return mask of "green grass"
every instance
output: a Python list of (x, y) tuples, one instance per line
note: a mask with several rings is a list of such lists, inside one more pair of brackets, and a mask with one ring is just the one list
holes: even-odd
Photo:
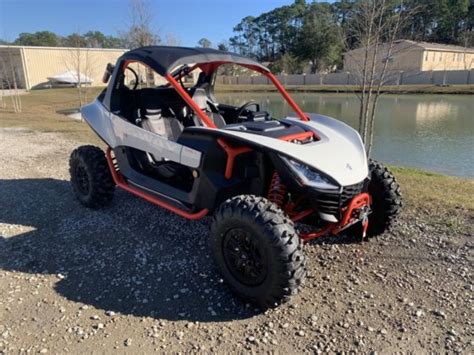
[(447, 207), (455, 209), (466, 209), (474, 213), (474, 180), (443, 175), (413, 168), (397, 167), (390, 167), (391, 171), (396, 175), (403, 190), (407, 191), (406, 197), (412, 204), (424, 209)]
[[(97, 142), (98, 140), (85, 123), (70, 118), (56, 111), (80, 107), (79, 106), (77, 90), (72, 88), (65, 88), (62, 89), (34, 90), (27, 94), (21, 96), (22, 106), (23, 108), (21, 113), (14, 113), (9, 98), (5, 97), (7, 105), (6, 109), (0, 109), (0, 127), (21, 127), (33, 130), (48, 132), (60, 132), (78, 140), (87, 140), (93, 142)], [(90, 101), (99, 94), (102, 88), (87, 88), (87, 96)]]
[[(433, 210), (450, 210), (446, 217), (446, 224), (449, 228), (458, 229), (460, 224), (459, 213), (466, 210), (470, 216), (474, 213), (474, 180), (452, 177), (412, 168), (396, 167), (391, 167), (401, 186), (406, 202), (414, 208), (428, 211)], [(84, 122), (73, 120), (57, 112), (58, 110), (74, 108), (78, 106), (77, 93), (75, 89), (55, 89), (49, 90), (34, 91), (21, 97), (23, 105), (23, 112), (15, 114), (11, 110), (11, 105), (0, 111), (0, 127), (20, 127), (37, 131), (62, 133), (74, 140), (102, 145), (99, 139)], [(102, 90), (98, 88), (91, 88), (89, 94), (90, 100)], [(10, 104), (7, 97), (7, 104)]]

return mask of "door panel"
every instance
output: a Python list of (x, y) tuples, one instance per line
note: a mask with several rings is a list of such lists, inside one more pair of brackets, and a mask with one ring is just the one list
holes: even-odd
[(110, 117), (116, 139), (115, 146), (127, 146), (151, 153), (157, 160), (162, 158), (177, 162), (187, 166), (195, 168), (199, 167), (202, 154), (198, 151), (169, 140), (166, 138), (141, 128), (126, 121), (111, 112)]

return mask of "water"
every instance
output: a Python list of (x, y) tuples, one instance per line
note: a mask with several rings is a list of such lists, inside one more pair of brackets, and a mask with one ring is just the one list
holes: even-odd
[[(379, 100), (375, 126), (373, 157), (378, 160), (395, 165), (421, 168), (449, 175), (474, 178), (474, 95), (384, 95)], [(323, 114), (342, 120), (357, 129), (359, 101), (355, 94), (300, 93), (291, 95), (304, 111)], [(261, 104), (262, 109), (271, 112), (274, 117), (285, 117), (291, 109), (278, 93), (222, 93), (217, 95), (218, 101), (238, 105), (253, 99)]]

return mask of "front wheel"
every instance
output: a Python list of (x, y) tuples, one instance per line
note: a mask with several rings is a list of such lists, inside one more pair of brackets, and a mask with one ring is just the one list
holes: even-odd
[(372, 202), (371, 206), (372, 212), (369, 217), (368, 236), (376, 236), (381, 234), (392, 227), (395, 222), (397, 217), (401, 210), (402, 204), (402, 199), (400, 187), (394, 175), (382, 164), (374, 160), (370, 160), (369, 165), (369, 169), (371, 173), (371, 180), (368, 187)]
[(108, 205), (112, 200), (115, 187), (104, 153), (100, 148), (93, 146), (81, 146), (71, 153), (69, 164), (69, 168), (72, 186), (75, 194), (80, 203), (89, 208), (99, 208)]
[(294, 229), (293, 222), (274, 204), (264, 198), (251, 195), (241, 195), (225, 201), (216, 212), (211, 226), (210, 239), (210, 245), (217, 265), (225, 280), (237, 294), (264, 309), (276, 306), (289, 300), (290, 296), (296, 293), (306, 274), (306, 262), (303, 250), (303, 244)]

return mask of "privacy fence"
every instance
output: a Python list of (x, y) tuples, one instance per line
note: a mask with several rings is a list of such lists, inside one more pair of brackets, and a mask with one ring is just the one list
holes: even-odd
[[(406, 72), (402, 71), (394, 73), (393, 72), (386, 76), (383, 85), (465, 85), (474, 84), (474, 70), (456, 70), (454, 71), (432, 71)], [(357, 85), (361, 83), (357, 76), (347, 72), (338, 72), (340, 73), (318, 74), (303, 74), (277, 75), (278, 79), (285, 85)], [(219, 76), (217, 79), (217, 84), (232, 85), (260, 85), (271, 84), (270, 80), (263, 76)]]

